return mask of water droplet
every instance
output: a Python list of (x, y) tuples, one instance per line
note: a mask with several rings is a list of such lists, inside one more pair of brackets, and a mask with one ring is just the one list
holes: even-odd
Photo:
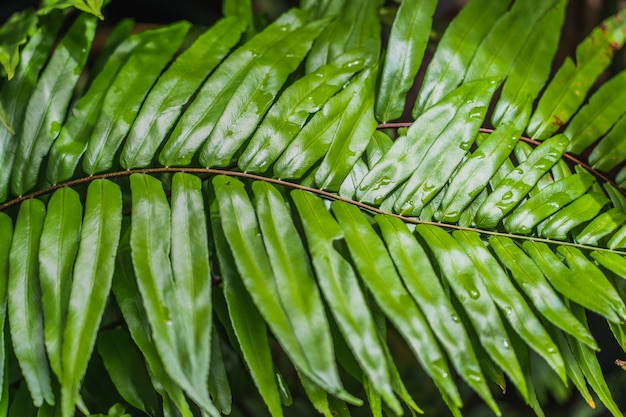
[(470, 149), (472, 143), (469, 141), (467, 142), (463, 142), (460, 144), (460, 148), (463, 150), (467, 150), (466, 151)]
[(513, 198), (513, 194), (512, 191), (508, 191), (503, 194), (501, 201), (505, 201), (510, 200)]
[(460, 323), (460, 320), (458, 316), (457, 315), (453, 315), (452, 317), (451, 315), (451, 318), (453, 321), (458, 323), (459, 321)]
[(450, 375), (446, 372), (442, 372), (441, 377), (444, 378), (448, 378), (449, 376)]
[(472, 299), (476, 299), (480, 297), (480, 293), (476, 289), (472, 289), (469, 291), (469, 295)]
[(503, 343), (504, 348), (506, 349), (510, 349), (510, 345), (508, 341), (505, 340)]
[(547, 352), (553, 354), (551, 353), (555, 353), (558, 351), (553, 347), (548, 347)]

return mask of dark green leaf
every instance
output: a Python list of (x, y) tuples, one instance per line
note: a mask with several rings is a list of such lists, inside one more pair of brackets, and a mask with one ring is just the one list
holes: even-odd
[[(98, 352), (102, 358), (104, 365), (116, 388), (120, 394), (128, 403), (152, 416), (159, 415), (158, 398), (151, 383), (148, 371), (144, 364), (144, 360), (127, 331), (122, 329), (115, 329), (101, 332), (96, 343)], [(128, 372), (131, 368), (133, 372)]]
[(228, 415), (231, 413), (232, 403), (232, 395), (227, 376), (221, 348), (221, 341), (214, 326), (211, 338), (211, 354), (210, 358), (211, 366), (211, 371), (209, 375), (209, 379), (208, 388), (213, 400), (218, 406), (222, 414)]
[(4, 213), (0, 213), (0, 382), (2, 385), (2, 390), (0, 393), (0, 415), (6, 414), (9, 402), (8, 381), (8, 357), (6, 349), (5, 334), (5, 324), (7, 312), (7, 300), (9, 271), (10, 249), (13, 232), (13, 223), (10, 217)]
[(622, 115), (622, 116), (608, 133), (601, 140), (593, 149), (589, 156), (589, 163), (595, 168), (604, 171), (609, 171), (621, 163), (626, 159), (626, 146), (624, 145), (622, 133), (626, 127), (626, 116)]

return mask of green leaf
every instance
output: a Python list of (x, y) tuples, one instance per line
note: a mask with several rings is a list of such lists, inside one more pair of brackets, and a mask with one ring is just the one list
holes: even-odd
[[(347, 86), (336, 95), (329, 99), (321, 110), (313, 115), (283, 152), (274, 165), (274, 175), (280, 178), (299, 178), (305, 175), (324, 155), (328, 156), (320, 173), (315, 175), (316, 180), (325, 181), (332, 173), (330, 164), (340, 163), (339, 170), (347, 175), (346, 168), (351, 169), (352, 163), (343, 164), (336, 158), (343, 152), (348, 152), (348, 161), (356, 161), (364, 149), (364, 141), (369, 139), (376, 126), (371, 111), (373, 86), (372, 82), (376, 72), (368, 69), (353, 78)], [(338, 134), (339, 128), (346, 136), (346, 142), (352, 140), (356, 141), (354, 152), (344, 148), (344, 138)], [(338, 188), (336, 181), (344, 180), (335, 173), (329, 179), (333, 181), (333, 185)], [(366, 118), (361, 127), (358, 122), (362, 118)], [(354, 136), (356, 132), (365, 136)], [(334, 155), (329, 156), (331, 147)]]
[(533, 348), (538, 354), (542, 356), (564, 383), (566, 382), (566, 370), (563, 359), (556, 346), (523, 297), (477, 233), (465, 231), (456, 231), (452, 234), (469, 256), (478, 272), (490, 296), (504, 314), (505, 319), (526, 344)]
[(590, 174), (584, 171), (579, 174), (575, 174), (554, 182), (542, 188), (539, 192), (528, 199), (519, 206), (503, 220), (504, 227), (509, 233), (516, 234), (527, 234), (531, 232), (536, 225), (557, 211), (583, 195), (591, 186), (594, 181), (594, 177)]
[(493, 236), (488, 242), (502, 264), (510, 271), (513, 278), (531, 302), (543, 316), (555, 325), (583, 342), (592, 348), (597, 349), (597, 345), (593, 337), (573, 315), (547, 281), (542, 272), (514, 241), (509, 238), (500, 236)]
[(183, 391), (169, 376), (160, 358), (154, 341), (141, 295), (134, 275), (129, 244), (130, 233), (125, 233), (120, 244), (120, 249), (118, 253), (112, 288), (134, 342), (140, 350), (146, 362), (153, 385), (163, 398), (164, 410), (176, 410), (176, 414), (170, 414), (185, 417), (192, 417), (193, 413), (190, 409)]
[(271, 415), (278, 417), (283, 415), (277, 380), (275, 376), (267, 331), (267, 326), (247, 291), (238, 272), (232, 255), (228, 248), (228, 244), (221, 225), (219, 209), (217, 201), (214, 197), (211, 201), (211, 229), (219, 266), (219, 271), (223, 281), (224, 296), (226, 300), (229, 315), (236, 338), (250, 373)]
[[(248, 77), (248, 73), (266, 75), (258, 65), (272, 48), (275, 52), (268, 55), (276, 57), (275, 46), (290, 35), (292, 31), (304, 24), (305, 17), (301, 11), (293, 10), (283, 15), (272, 24), (243, 45), (238, 48), (225, 59), (206, 81), (181, 116), (159, 155), (159, 162), (165, 166), (184, 166), (190, 164), (193, 156), (206, 140), (216, 126), (232, 96)], [(247, 81), (245, 87), (250, 88), (258, 87), (262, 80), (254, 77)], [(264, 106), (270, 106), (267, 99), (257, 105)], [(246, 100), (251, 98), (244, 95), (241, 99)], [(236, 101), (233, 105), (239, 105)]]
[(14, 194), (21, 195), (30, 190), (36, 185), (42, 161), (59, 133), (73, 92), (83, 67), (86, 62), (91, 43), (95, 34), (96, 24), (94, 17), (84, 15), (80, 15), (55, 49), (41, 76), (28, 102), (24, 120), (19, 133), (19, 138), (12, 171), (11, 187)]
[[(363, 179), (357, 189), (356, 196), (359, 200), (369, 203), (380, 204), (384, 198), (407, 179), (415, 172), (421, 172), (415, 168), (428, 153), (429, 148), (443, 142), (452, 143), (457, 148), (465, 154), (472, 143), (474, 134), (473, 129), (478, 129), (486, 110), (487, 97), (495, 87), (495, 80), (485, 80), (477, 82), (464, 84), (452, 92), (442, 101), (420, 116), (411, 126), (408, 130), (406, 136), (399, 137), (381, 159), (372, 167), (370, 171)], [(441, 156), (432, 151), (431, 157), (427, 162), (432, 165)], [(406, 191), (414, 191), (422, 184), (418, 183)], [(462, 132), (466, 136), (463, 140), (459, 140), (457, 135)], [(476, 101), (467, 99), (476, 96)], [(469, 121), (471, 127), (465, 127)], [(427, 175), (432, 173), (422, 172)], [(418, 202), (414, 203), (419, 207)]]
[(86, 371), (89, 359), (93, 350), (102, 315), (110, 292), (116, 254), (119, 241), (122, 216), (122, 195), (118, 185), (108, 180), (94, 180), (88, 189), (79, 247), (75, 262), (65, 329), (63, 334), (62, 355), (62, 378), (61, 382), (62, 398), (62, 415), (68, 417), (72, 415), (76, 404), (81, 381)]
[(567, 240), (568, 234), (576, 227), (596, 217), (600, 211), (610, 201), (603, 193), (591, 192), (582, 196), (558, 211), (539, 224), (537, 230), (540, 235), (552, 239)]
[(231, 16), (219, 21), (195, 40), (172, 64), (160, 77), (149, 93), (132, 125), (125, 142), (120, 158), (121, 166), (127, 169), (148, 166), (151, 162), (161, 143), (166, 137), (169, 131), (176, 122), (188, 101), (206, 78), (228, 53), (232, 47), (236, 44), (245, 28), (244, 22)]
[(14, 351), (35, 406), (40, 407), (45, 402), (52, 405), (55, 401), (45, 349), (38, 262), (37, 258), (46, 210), (43, 203), (37, 199), (30, 199), (22, 203), (16, 220), (13, 239), (11, 245), (9, 260), (8, 299), (8, 308), (9, 322)]
[(2, 101), (0, 101), (0, 122), (13, 137), (16, 133), (10, 121), (3, 104), (2, 105)]
[(13, 78), (20, 59), (20, 53), (19, 49), (27, 40), (32, 34), (36, 27), (37, 19), (35, 12), (32, 10), (25, 10), (27, 11), (17, 12), (10, 16), (9, 19), (0, 26), (0, 62), (6, 71), (9, 81)]
[(269, 110), (258, 127), (247, 146), (238, 160), (238, 165), (243, 171), (252, 172), (264, 172), (279, 156), (300, 131), (307, 121), (309, 116), (319, 111), (329, 98), (342, 89), (346, 83), (354, 74), (363, 68), (364, 62), (361, 51), (357, 50), (340, 55), (336, 60), (319, 68), (315, 71), (300, 78), (286, 88)]
[(492, 133), (478, 147), (463, 164), (452, 178), (448, 187), (441, 201), (440, 212), (434, 214), (440, 221), (449, 223), (458, 221), (462, 212), (484, 188), (505, 160), (507, 160), (525, 127), (530, 114), (530, 100), (525, 100), (514, 112), (519, 116), (514, 120), (504, 122)]
[[(275, 265), (271, 265), (257, 221), (256, 214), (242, 183), (235, 179), (217, 175), (213, 180), (220, 213), (232, 213), (237, 215), (231, 216), (221, 216), (222, 227), (243, 282), (250, 295), (272, 331), (298, 370), (315, 383), (334, 395), (356, 403), (360, 401), (345, 392), (341, 386), (333, 363), (324, 358), (329, 352), (314, 352), (304, 348), (307, 344), (301, 342), (314, 335), (300, 333), (301, 329), (293, 326), (292, 322), (305, 323), (309, 318), (305, 317), (303, 307), (316, 308), (314, 304), (297, 305), (297, 310), (290, 311), (288, 315), (282, 304), (286, 301), (279, 294), (277, 279), (285, 280), (289, 278), (274, 276)], [(315, 297), (308, 293), (303, 293), (288, 302), (297, 302), (302, 297)], [(292, 282), (280, 291), (292, 291), (294, 283)], [(299, 263), (304, 258), (296, 258)], [(323, 349), (333, 349), (331, 345)], [(308, 299), (307, 303), (315, 302)], [(316, 337), (326, 337), (322, 334)], [(317, 325), (324, 326), (323, 322)]]
[(245, 24), (247, 29), (246, 38), (249, 38), (256, 33), (255, 26), (255, 17), (252, 2), (252, 0), (224, 0), (222, 3), (222, 12), (224, 17), (232, 17), (233, 19)]
[(621, 10), (615, 15), (602, 22), (576, 49), (576, 65), (568, 56), (551, 81), (542, 96), (530, 121), (527, 131), (532, 138), (539, 139), (546, 139), (556, 132), (562, 125), (568, 122), (571, 117), (579, 108), (596, 79), (609, 65), (615, 51), (621, 47), (626, 39), (626, 10)]
[(561, 157), (567, 144), (567, 138), (561, 134), (547, 140), (532, 151), (526, 160), (511, 170), (495, 187), (494, 191), (489, 195), (476, 212), (475, 221), (477, 227), (489, 229), (495, 227), (500, 221), (505, 216), (520, 202), (540, 179)]
[[(55, 19), (50, 22), (44, 23), (31, 38), (22, 51), (22, 60), (16, 71), (15, 76), (12, 80), (3, 84), (0, 93), (0, 99), (7, 113), (8, 119), (13, 127), (17, 129), (16, 133), (20, 133), (27, 105), (36, 85), (39, 73), (50, 53), (57, 31), (62, 23), (62, 19)], [(0, 129), (0, 164), (3, 168), (0, 172), (0, 201), (5, 201), (7, 197), (13, 163), (17, 146), (19, 141), (5, 129)]]
[(302, 346), (315, 346), (307, 355), (307, 360), (316, 371), (316, 376), (324, 382), (322, 386), (316, 380), (311, 381), (338, 397), (358, 404), (360, 400), (353, 398), (342, 389), (335, 363), (332, 340), (321, 297), (317, 288), (310, 263), (306, 262), (307, 257), (304, 247), (285, 203), (278, 190), (265, 182), (258, 181), (252, 184), (258, 221), (274, 278), (279, 302), (287, 314), (290, 325)]
[(426, 372), (431, 377), (443, 396), (449, 398), (452, 406), (458, 408), (462, 405), (457, 388), (452, 379), (446, 359), (437, 342), (423, 314), (407, 292), (383, 243), (375, 232), (362, 212), (355, 206), (335, 200), (331, 205), (333, 212), (341, 227), (352, 259), (361, 278), (370, 290), (372, 295), (389, 320), (393, 323), (400, 333), (405, 338)]
[(598, 241), (618, 228), (626, 221), (626, 214), (618, 208), (612, 208), (601, 214), (591, 221), (585, 227), (575, 238), (579, 244), (597, 245)]
[[(190, 26), (189, 22), (180, 22), (175, 24), (145, 32), (145, 40), (135, 49), (121, 69), (108, 89), (100, 107), (100, 111), (85, 152), (83, 163), (83, 168), (85, 172), (92, 175), (98, 172), (106, 171), (112, 167), (114, 156), (124, 138), (128, 133), (142, 103), (163, 69), (181, 45)], [(130, 84), (134, 88), (126, 88)]]
[(211, 366), (211, 370), (209, 377), (208, 389), (214, 402), (216, 402), (220, 410), (223, 414), (228, 415), (231, 413), (232, 403), (232, 395), (227, 376), (221, 348), (221, 341), (214, 326), (211, 338), (211, 354), (210, 358)]
[[(101, 332), (96, 343), (97, 350), (103, 361), (105, 367), (118, 392), (128, 403), (150, 415), (159, 415), (158, 399), (150, 381), (150, 377), (144, 363), (144, 359), (132, 340), (128, 331), (120, 328)], [(132, 368), (132, 372), (127, 371)]]
[(432, 252), (443, 275), (473, 324), (482, 345), (489, 354), (492, 360), (508, 374), (524, 398), (528, 398), (527, 386), (519, 363), (498, 312), (497, 308), (471, 259), (460, 245), (451, 235), (439, 228), (425, 225), (416, 225), (416, 231), (425, 241)]
[[(518, 103), (529, 97), (533, 102), (546, 82), (549, 76), (553, 59), (559, 45), (559, 39), (565, 16), (566, 0), (547, 2), (551, 6), (534, 24), (530, 33), (523, 45), (514, 62), (492, 115), (492, 123), (497, 127), (506, 120), (517, 116), (519, 110)], [(532, 25), (529, 19), (521, 19), (524, 24)], [(504, 49), (509, 49), (508, 44), (500, 39), (503, 45), (507, 45)], [(519, 33), (509, 27), (508, 31), (517, 34)]]
[(205, 411), (214, 417), (220, 414), (209, 399), (207, 387), (208, 365), (196, 362), (210, 359), (210, 352), (206, 350), (206, 358), (196, 357), (187, 350), (185, 345), (193, 340), (186, 339), (180, 332), (185, 328), (182, 322), (189, 319), (176, 303), (176, 298), (180, 295), (178, 285), (185, 285), (174, 281), (170, 256), (170, 250), (172, 243), (172, 233), (178, 233), (178, 230), (171, 231), (171, 224), (180, 214), (172, 216), (166, 196), (160, 181), (150, 176), (141, 174), (132, 174), (131, 179), (132, 203), (132, 222), (130, 242), (132, 253), (133, 265), (149, 322), (151, 326), (158, 353), (169, 376)]
[(451, 359), (452, 363), (464, 380), (477, 392), (496, 414), (500, 415), (499, 409), (495, 402), (487, 385), (479, 364), (464, 327), (461, 323), (457, 313), (448, 299), (436, 273), (428, 259), (428, 255), (408, 229), (399, 219), (388, 216), (379, 215), (374, 218), (381, 230), (383, 237), (403, 281), (412, 296), (420, 307), (436, 335)]
[(401, 116), (404, 110), (407, 93), (415, 81), (415, 77), (420, 66), (429, 39), (433, 17), (437, 1), (433, 0), (403, 0), (396, 14), (389, 37), (388, 46), (385, 52), (381, 76), (376, 98), (375, 112), (377, 120), (384, 122), (397, 119)]
[(100, 19), (104, 19), (101, 10), (103, 4), (103, 0), (44, 0), (42, 6), (38, 11), (38, 14), (46, 14), (55, 9), (63, 9), (71, 7), (74, 7), (82, 11), (92, 14)]
[(606, 133), (623, 114), (626, 106), (626, 71), (625, 69), (601, 85), (596, 92), (592, 95), (587, 104), (580, 109), (568, 124), (564, 133), (571, 140), (566, 151), (578, 154), (592, 144), (599, 138)]
[(375, 392), (383, 397), (385, 401), (396, 413), (400, 413), (401, 407), (394, 395), (387, 361), (383, 359), (385, 354), (377, 335), (375, 325), (364, 295), (360, 287), (354, 270), (348, 261), (333, 246), (344, 236), (340, 227), (330, 214), (321, 199), (303, 191), (296, 190), (290, 193), (301, 218), (309, 249), (319, 285), (340, 330), (345, 340)]
[(73, 176), (80, 159), (85, 151), (89, 140), (100, 115), (104, 100), (120, 72), (127, 64), (130, 58), (140, 46), (146, 43), (152, 36), (153, 32), (148, 30), (139, 34), (131, 36), (120, 44), (111, 55), (89, 87), (87, 91), (77, 102), (73, 107), (57, 139), (53, 144), (50, 150), (46, 175), (47, 179), (54, 185)]
[(58, 379), (62, 380), (62, 347), (63, 335), (65, 328), (73, 276), (73, 270), (80, 239), (80, 233), (82, 222), (82, 205), (78, 193), (70, 188), (62, 188), (53, 194), (49, 202), (40, 242), (39, 258), (39, 277), (41, 288), (46, 348), (51, 367)]
[(580, 257), (575, 257), (573, 252), (566, 250), (570, 254), (569, 269), (565, 266), (560, 258), (544, 243), (528, 241), (523, 244), (524, 249), (539, 267), (552, 286), (564, 296), (588, 309), (596, 312), (608, 320), (617, 323), (626, 319), (626, 307), (613, 286), (607, 281), (606, 277), (599, 273), (589, 264)]
[(601, 140), (593, 149), (589, 156), (589, 163), (595, 168), (607, 172), (614, 168), (626, 159), (626, 147), (623, 142), (623, 137), (619, 135), (626, 129), (626, 116), (622, 115), (621, 117), (613, 127)]
[[(352, 98), (343, 111), (343, 116), (339, 122), (333, 139), (328, 150), (315, 174), (315, 183), (322, 189), (333, 191), (338, 191), (342, 183), (364, 151), (376, 129), (377, 123), (373, 113), (374, 103), (374, 91), (377, 71), (373, 69), (367, 69), (354, 78), (352, 83), (346, 88), (346, 94), (352, 93)], [(351, 88), (353, 83), (355, 88)]]
[(0, 393), (0, 413), (4, 412), (6, 414), (9, 402), (8, 381), (8, 357), (6, 349), (5, 332), (5, 324), (7, 312), (7, 303), (10, 254), (10, 249), (13, 232), (13, 223), (10, 217), (4, 213), (0, 213), (0, 380), (2, 384), (2, 390)]
[(366, 0), (360, 3), (358, 8), (348, 1), (340, 1), (334, 0), (327, 5), (325, 11), (319, 16), (334, 16), (338, 14), (337, 18), (329, 25), (325, 29), (315, 42), (306, 60), (306, 73), (313, 72), (323, 65), (330, 63), (345, 52), (360, 48), (362, 49), (366, 58), (366, 65), (370, 66), (378, 62), (380, 51), (380, 22), (377, 9), (382, 5), (382, 0)]
[(201, 163), (206, 167), (221, 166), (227, 166), (231, 161), (239, 149), (253, 133), (257, 125), (272, 103), (290, 74), (295, 70), (306, 55), (315, 39), (327, 24), (328, 20), (319, 20), (287, 33), (283, 33), (282, 39), (271, 48), (266, 49), (258, 64), (250, 69), (236, 90), (232, 91), (229, 102), (221, 109), (222, 114), (216, 121), (201, 150), (199, 157)]
[(482, 40), (494, 26), (500, 17), (508, 8), (511, 0), (504, 0), (495, 2), (488, 0), (471, 0), (450, 23), (439, 43), (434, 55), (428, 67), (412, 113), (413, 118), (416, 119), (429, 108), (440, 101), (458, 86), (463, 80), (466, 72)]

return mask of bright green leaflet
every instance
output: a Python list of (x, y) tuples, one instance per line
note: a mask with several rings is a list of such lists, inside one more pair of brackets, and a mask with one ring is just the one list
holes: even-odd
[(327, 152), (316, 171), (315, 176), (315, 182), (319, 188), (337, 192), (341, 184), (351, 170), (353, 166), (365, 150), (376, 128), (377, 124), (373, 111), (374, 105), (374, 93), (377, 71), (372, 68), (363, 71), (353, 79), (353, 84), (357, 91), (352, 90), (352, 84), (346, 90), (346, 94), (352, 93), (352, 98), (345, 108)]
[[(179, 231), (171, 231), (172, 214), (161, 182), (152, 176), (134, 173), (131, 177), (132, 205), (132, 221), (130, 241), (133, 261), (133, 265), (149, 322), (153, 331), (153, 337), (160, 342), (156, 346), (163, 364), (170, 377), (206, 412), (213, 416), (218, 416), (219, 412), (212, 403), (208, 395), (207, 387), (208, 365), (199, 365), (185, 348), (188, 341), (183, 341), (175, 326), (184, 326), (181, 322), (187, 319), (176, 308), (177, 287), (179, 283), (174, 281), (170, 253), (172, 234)], [(211, 354), (207, 350), (206, 355), (208, 360)]]
[(251, 375), (271, 415), (277, 417), (282, 417), (283, 413), (269, 344), (266, 324), (248, 293), (236, 268), (232, 254), (227, 249), (227, 242), (220, 222), (218, 204), (214, 197), (211, 201), (211, 227), (212, 237), (216, 245), (215, 249), (223, 282), (225, 299), (227, 304), (230, 321), (244, 359), (248, 366)]
[(44, 401), (52, 406), (55, 401), (45, 349), (44, 340), (43, 318), (40, 301), (40, 292), (38, 260), (39, 243), (46, 211), (43, 203), (37, 199), (31, 199), (24, 202), (21, 206), (16, 220), (9, 258), (9, 268), (8, 291), (8, 314), (14, 351), (32, 398), (33, 404), (37, 407), (41, 407)]
[(502, 264), (510, 271), (512, 276), (522, 290), (528, 297), (530, 301), (544, 317), (555, 325), (596, 350), (597, 344), (593, 337), (572, 314), (559, 296), (549, 284), (541, 271), (532, 260), (522, 250), (514, 241), (507, 237), (493, 236), (488, 242)]
[(489, 195), (476, 212), (475, 221), (478, 228), (494, 228), (505, 215), (509, 213), (540, 179), (561, 157), (567, 144), (567, 138), (561, 134), (549, 139), (533, 150), (526, 160), (511, 170), (503, 179), (499, 181), (493, 192)]
[(318, 283), (341, 332), (376, 393), (384, 397), (385, 402), (397, 413), (401, 408), (394, 395), (386, 360), (381, 360), (385, 355), (377, 335), (372, 316), (367, 307), (366, 300), (359, 286), (355, 272), (346, 259), (333, 247), (333, 243), (343, 237), (343, 233), (320, 199), (308, 193), (296, 189), (291, 195), (302, 221)]
[(375, 112), (377, 120), (384, 122), (397, 119), (401, 116), (404, 110), (407, 93), (413, 84), (420, 65), (430, 36), (432, 20), (437, 1), (432, 0), (403, 0), (398, 9), (391, 29), (389, 43), (392, 47), (386, 49), (381, 73), (381, 77), (376, 96)]
[(483, 90), (490, 81), (477, 82), (464, 84), (452, 92), (442, 101), (421, 115), (411, 126), (407, 131), (406, 136), (400, 136), (378, 162), (371, 169), (358, 186), (356, 194), (357, 199), (364, 202), (378, 204), (400, 184), (409, 177), (424, 154), (424, 149), (428, 148), (446, 129), (457, 114), (460, 107), (464, 102), (466, 107), (461, 124), (460, 117), (456, 121), (457, 128), (464, 123), (471, 105), (465, 102), (470, 95), (480, 95), (477, 90), (479, 85)]
[(91, 43), (95, 34), (96, 25), (95, 18), (84, 14), (78, 17), (56, 48), (45, 68), (28, 102), (24, 119), (19, 131), (18, 142), (13, 167), (11, 189), (15, 195), (21, 195), (35, 186), (37, 181), (42, 161), (59, 133), (65, 116), (66, 110), (83, 67), (86, 62)]
[[(18, 132), (21, 128), (27, 104), (34, 90), (42, 66), (48, 58), (57, 31), (62, 23), (62, 19), (56, 19), (41, 26), (22, 50), (22, 62), (18, 67), (14, 78), (10, 81), (3, 84), (0, 93), (0, 98), (7, 113), (8, 118), (11, 124)], [(15, 153), (18, 143), (15, 137), (6, 129), (0, 129), (0, 164), (3, 168), (0, 172), (0, 201), (6, 201)]]
[(37, 18), (33, 10), (28, 10), (15, 13), (0, 27), (0, 61), (7, 73), (8, 81), (13, 78), (20, 59), (20, 53), (19, 48), (26, 42), (32, 31), (34, 31), (37, 23)]
[(118, 185), (108, 180), (95, 180), (89, 185), (85, 207), (85, 212), (78, 251), (76, 258), (68, 308), (66, 325), (64, 330), (62, 349), (62, 417), (69, 417), (73, 415), (79, 389), (92, 352), (102, 316), (111, 287), (115, 258), (119, 241), (122, 217), (122, 195)]
[(619, 49), (626, 39), (626, 10), (622, 10), (614, 16), (607, 19), (586, 38), (576, 49), (576, 65), (568, 56), (545, 90), (529, 123), (527, 131), (532, 138), (542, 140), (548, 138), (567, 122), (578, 109), (598, 76), (607, 68), (611, 61), (615, 50)]
[(451, 359), (452, 364), (463, 378), (484, 400), (497, 415), (501, 414), (490, 392), (464, 327), (461, 323), (458, 315), (448, 300), (443, 288), (432, 266), (428, 260), (428, 256), (422, 247), (404, 224), (398, 219), (387, 216), (379, 215), (374, 218), (380, 228), (387, 247), (404, 283), (412, 296), (420, 307), (433, 330)]
[(607, 172), (623, 162), (626, 158), (626, 148), (621, 141), (622, 138), (621, 133), (626, 127), (626, 117), (622, 115), (620, 119), (606, 135), (601, 140), (593, 149), (589, 156), (589, 162), (593, 167), (602, 171)]
[(617, 208), (611, 208), (598, 216), (586, 225), (585, 227), (575, 238), (578, 243), (592, 245), (597, 245), (599, 240), (614, 231), (626, 222), (626, 213)]
[(244, 22), (232, 17), (220, 20), (196, 39), (172, 64), (159, 78), (155, 85), (151, 89), (133, 123), (120, 156), (120, 164), (127, 169), (149, 166), (161, 143), (182, 112), (187, 102), (205, 79), (222, 60), (237, 42), (245, 28)]
[(558, 46), (562, 27), (565, 19), (565, 11), (567, 0), (557, 0), (534, 25), (530, 34), (516, 58), (508, 76), (504, 83), (501, 95), (492, 114), (492, 124), (498, 126), (508, 119), (517, 117), (520, 108), (516, 105), (528, 97), (533, 101), (549, 77), (552, 62)]
[(194, 155), (214, 129), (232, 95), (251, 71), (259, 62), (265, 54), (256, 52), (270, 50), (294, 30), (304, 24), (305, 20), (304, 14), (295, 10), (283, 15), (277, 20), (229, 55), (211, 75), (203, 85), (181, 116), (159, 155), (159, 161), (163, 166), (189, 165)]
[[(189, 22), (180, 22), (175, 24), (152, 30), (148, 39), (134, 50), (108, 89), (101, 106), (99, 115), (94, 127), (84, 155), (83, 164), (84, 171), (92, 175), (98, 172), (106, 171), (112, 167), (115, 153), (128, 132), (142, 103), (160, 74), (162, 67), (166, 65), (181, 45), (190, 26)], [(130, 84), (134, 85), (132, 89), (126, 88)]]
[(453, 235), (471, 259), (491, 297), (503, 313), (505, 319), (524, 341), (546, 360), (562, 381), (566, 382), (566, 371), (563, 359), (556, 346), (523, 297), (507, 275), (502, 267), (488, 249), (477, 233), (465, 231), (454, 231)]
[(617, 322), (620, 321), (620, 316), (624, 314), (622, 310), (621, 302), (617, 304), (617, 309), (613, 301), (615, 296), (615, 289), (610, 286), (606, 286), (606, 280), (587, 282), (580, 275), (574, 279), (568, 277), (573, 274), (562, 261), (546, 244), (538, 242), (526, 242), (522, 245), (525, 251), (542, 270), (552, 286), (569, 299), (583, 306), (604, 316), (609, 320)]
[(439, 43), (434, 55), (429, 64), (415, 104), (412, 111), (412, 118), (416, 119), (433, 105), (439, 102), (462, 82), (467, 69), (482, 40), (493, 27), (495, 23), (507, 9), (511, 1), (505, 0), (494, 2), (490, 0), (471, 0), (450, 23)]
[(416, 164), (411, 175), (399, 190), (394, 202), (394, 209), (401, 214), (418, 215), (422, 210), (439, 192), (444, 186), (467, 154), (475, 139), (479, 128), (485, 116), (489, 101), (496, 87), (496, 82), (492, 79), (486, 79), (471, 85), (477, 89), (470, 93), (472, 98), (458, 108), (457, 113), (439, 136), (428, 140), (422, 138), (420, 145), (415, 151)]
[(167, 409), (176, 409), (176, 413), (184, 417), (192, 417), (193, 415), (190, 409), (183, 391), (168, 375), (156, 349), (140, 292), (133, 271), (129, 241), (130, 233), (124, 233), (118, 254), (114, 276), (112, 289), (129, 329), (132, 339), (140, 350), (147, 364), (153, 385), (163, 399), (163, 412), (167, 416)]
[(497, 308), (473, 263), (459, 243), (450, 235), (441, 229), (432, 226), (422, 225), (417, 225), (415, 230), (425, 241), (430, 248), (447, 282), (475, 327), (481, 344), (491, 357), (510, 377), (524, 398), (528, 399), (528, 391), (519, 362), (512, 348), (511, 343), (498, 313)]
[(277, 159), (287, 146), (296, 136), (305, 124), (310, 114), (317, 113), (330, 98), (343, 87), (353, 74), (363, 69), (364, 62), (361, 51), (357, 50), (342, 55), (333, 62), (325, 65), (297, 80), (286, 88), (268, 111), (249, 142), (242, 154), (238, 159), (238, 165), (243, 171), (252, 172), (265, 172), (272, 163)]
[(56, 140), (50, 150), (46, 172), (47, 179), (53, 184), (66, 180), (73, 176), (80, 159), (87, 148), (88, 141), (92, 134), (100, 113), (104, 99), (120, 71), (125, 66), (135, 49), (152, 37), (152, 31), (146, 31), (139, 34), (131, 36), (120, 44), (111, 55), (90, 85), (86, 92), (72, 108)]
[(573, 230), (575, 227), (596, 217), (600, 211), (610, 201), (603, 193), (591, 192), (584, 195), (541, 222), (537, 227), (537, 231), (540, 236), (546, 237), (551, 239), (566, 240), (569, 232)]
[(57, 378), (62, 379), (62, 352), (61, 347), (66, 321), (73, 275), (72, 274), (80, 239), (80, 231), (82, 223), (82, 205), (78, 193), (70, 188), (64, 188), (55, 192), (48, 203), (47, 212), (40, 241), (39, 260), (39, 276), (41, 288), (44, 320), (45, 340), (50, 365)]
[(291, 328), (300, 333), (299, 342), (302, 346), (316, 346), (308, 355), (308, 360), (318, 368), (318, 373), (327, 386), (338, 387), (337, 394), (349, 400), (360, 402), (356, 399), (351, 399), (349, 395), (343, 394), (335, 363), (331, 337), (320, 294), (315, 282), (311, 265), (305, 261), (307, 257), (303, 244), (294, 224), (285, 220), (291, 217), (285, 202), (276, 188), (264, 182), (253, 182), (252, 189), (254, 193), (256, 212), (261, 232), (275, 281), (280, 304), (287, 313)]
[(571, 140), (566, 151), (578, 154), (593, 143), (610, 129), (613, 125), (624, 113), (624, 108), (626, 108), (626, 70), (623, 70), (608, 81), (602, 84), (589, 100), (572, 119), (565, 129), (564, 134)]
[(374, 231), (363, 213), (355, 206), (337, 201), (331, 205), (334, 214), (342, 228), (347, 245), (358, 272), (380, 307), (407, 341), (427, 373), (433, 380), (443, 395), (449, 398), (453, 407), (458, 408), (462, 405), (455, 383), (451, 379), (450, 371), (446, 359), (420, 310), (405, 289), (392, 261), (387, 252), (382, 241)]
[(291, 320), (281, 303), (275, 302), (280, 299), (270, 263), (260, 232), (254, 208), (241, 182), (233, 178), (218, 176), (212, 180), (221, 213), (233, 213), (235, 216), (221, 216), (222, 226), (243, 282), (270, 328), (300, 372), (327, 391), (333, 394), (357, 404), (361, 402), (349, 394), (338, 384), (338, 376), (331, 375), (327, 380), (328, 373), (333, 371), (324, 368), (324, 364), (319, 364), (312, 359), (318, 354), (307, 350), (299, 340), (300, 334), (292, 327)]
[(327, 24), (329, 20), (321, 20), (310, 23), (291, 32), (283, 33), (282, 39), (271, 48), (266, 49), (257, 66), (251, 68), (239, 85), (230, 95), (228, 103), (218, 110), (223, 113), (215, 120), (215, 125), (206, 140), (200, 152), (199, 159), (202, 164), (207, 167), (220, 166), (227, 166), (239, 149), (254, 132), (258, 123), (269, 108), (290, 74), (295, 70), (306, 55), (315, 39)]
[(42, 6), (38, 11), (39, 14), (45, 14), (55, 9), (63, 9), (71, 7), (74, 7), (82, 11), (92, 14), (100, 19), (104, 18), (101, 11), (104, 1), (102, 0), (44, 0)]
[(594, 177), (590, 174), (585, 172), (580, 174), (575, 174), (550, 184), (546, 186), (519, 206), (514, 212), (504, 218), (503, 224), (508, 233), (523, 234), (529, 234), (537, 224), (568, 204), (580, 197), (591, 187)]
[(514, 120), (502, 124), (492, 133), (487, 137), (461, 166), (452, 178), (442, 199), (439, 212), (434, 214), (440, 221), (449, 223), (458, 221), (463, 211), (484, 188), (495, 173), (511, 153), (525, 127), (530, 114), (530, 103), (527, 99), (521, 106), (522, 110), (516, 112), (519, 116)]

